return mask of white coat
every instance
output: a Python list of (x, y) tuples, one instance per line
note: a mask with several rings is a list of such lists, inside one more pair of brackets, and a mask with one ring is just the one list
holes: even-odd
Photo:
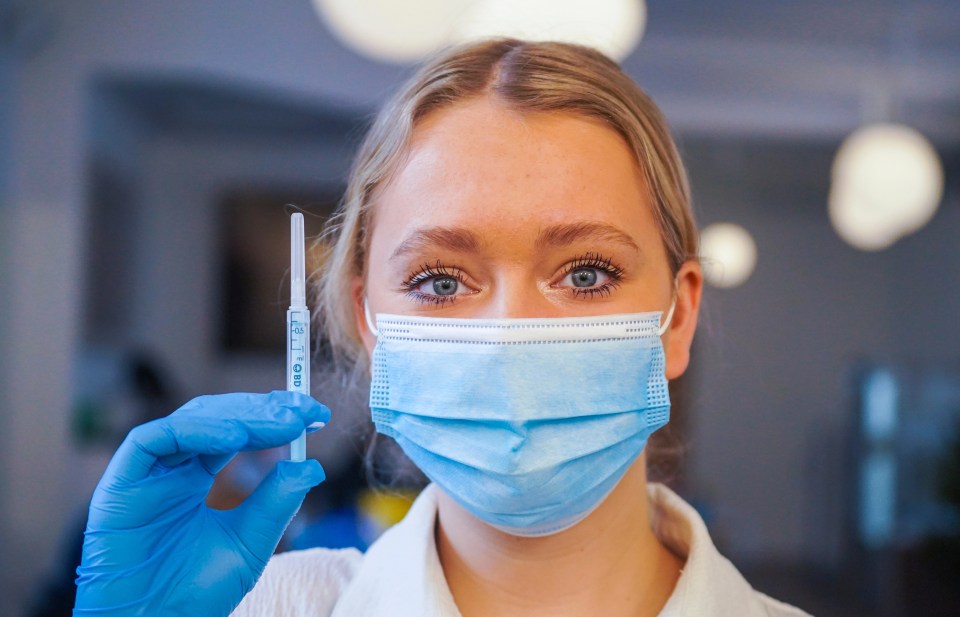
[[(431, 484), (419, 496), (404, 520), (386, 532), (363, 554), (353, 549), (340, 550), (314, 549), (279, 554), (269, 562), (261, 579), (232, 615), (236, 617), (270, 616), (301, 617), (460, 617), (442, 571), (434, 541), (434, 527), (437, 509), (436, 488)], [(732, 564), (717, 551), (699, 514), (669, 488), (659, 484), (649, 484), (651, 526), (663, 543), (685, 561), (681, 577), (659, 617), (809, 617), (806, 612), (770, 598), (752, 588)]]

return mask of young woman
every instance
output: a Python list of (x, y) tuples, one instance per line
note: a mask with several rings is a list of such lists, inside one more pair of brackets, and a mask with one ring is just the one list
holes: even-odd
[(393, 438), (431, 480), (406, 517), (365, 553), (316, 549), (269, 557), (307, 490), (324, 477), (317, 463), (281, 463), (244, 505), (231, 512), (213, 512), (202, 502), (214, 476), (236, 451), (280, 445), (314, 422), (328, 420), (330, 411), (310, 399), (287, 393), (200, 397), (167, 418), (136, 428), (118, 451), (94, 496), (80, 574), (77, 614), (330, 615), (463, 615), (747, 616), (805, 614), (756, 592), (715, 549), (697, 513), (668, 488), (647, 482), (645, 444), (668, 417), (667, 381), (686, 371), (703, 286), (685, 173), (663, 118), (648, 97), (610, 60), (588, 49), (561, 44), (498, 40), (453, 49), (426, 66), (381, 112), (358, 154), (342, 209), (333, 223), (327, 261), (319, 278), (319, 323), (341, 360), (370, 368), (372, 416), (378, 431)]

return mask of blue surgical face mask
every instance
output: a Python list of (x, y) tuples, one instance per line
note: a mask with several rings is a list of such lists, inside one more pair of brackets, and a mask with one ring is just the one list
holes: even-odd
[(570, 318), (502, 319), (452, 319), (378, 314), (375, 328), (367, 314), (368, 325), (377, 338), (372, 360), (370, 405), (376, 430), (395, 439), (410, 459), (436, 484), (474, 516), (503, 531), (520, 536), (538, 536), (559, 532), (581, 521), (604, 500), (644, 448), (650, 434), (669, 421), (669, 399), (661, 338), (674, 311), (672, 306), (662, 327), (659, 312)]

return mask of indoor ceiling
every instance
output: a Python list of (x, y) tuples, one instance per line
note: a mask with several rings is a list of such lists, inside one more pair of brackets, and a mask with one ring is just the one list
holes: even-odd
[[(687, 136), (765, 138), (836, 144), (859, 125), (869, 121), (898, 121), (913, 126), (929, 137), (942, 152), (960, 148), (960, 3), (956, 0), (877, 0), (762, 2), (755, 0), (731, 0), (721, 3), (702, 0), (649, 0), (646, 34), (638, 47), (622, 63), (663, 108), (674, 129)], [(366, 103), (348, 113), (334, 109), (313, 110), (284, 99), (280, 93), (238, 89), (225, 83), (154, 82), (140, 76), (115, 91), (163, 126), (193, 129), (214, 125), (226, 130), (272, 129), (296, 132), (303, 127), (317, 127), (334, 117), (343, 123), (370, 114)], [(357, 59), (348, 61), (356, 71), (357, 100), (369, 100), (363, 83), (379, 84), (378, 91), (386, 92), (385, 76), (401, 76), (373, 60)], [(318, 17), (315, 31), (339, 45)]]
[(739, 0), (715, 3), (693, 0), (650, 1), (646, 37), (623, 65), (655, 96), (678, 129), (700, 133), (731, 133), (766, 134), (835, 139), (867, 120), (898, 120), (913, 125), (941, 145), (960, 143), (960, 3), (955, 0), (877, 0), (774, 2)]

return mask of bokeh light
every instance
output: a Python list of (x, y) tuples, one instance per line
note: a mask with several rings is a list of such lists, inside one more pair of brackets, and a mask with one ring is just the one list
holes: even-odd
[(614, 59), (622, 60), (636, 47), (644, 31), (646, 20), (646, 4), (641, 0), (609, 0), (600, 3), (581, 0), (487, 0), (473, 3), (460, 21), (456, 36), (458, 42), (493, 36), (513, 36), (530, 40), (552, 40), (581, 44), (599, 49)]
[(618, 60), (625, 58), (637, 45), (644, 31), (646, 20), (646, 6), (644, 0), (607, 0), (601, 3), (582, 0), (413, 0), (402, 2), (387, 0), (312, 0), (316, 10), (335, 36), (351, 49), (367, 57), (390, 63), (413, 63), (448, 45), (489, 37), (512, 36), (533, 40), (556, 40), (591, 46)]
[(392, 0), (313, 0), (314, 6), (333, 34), (349, 48), (367, 57), (390, 63), (414, 63), (449, 43), (454, 24), (470, 2), (466, 0), (407, 0), (403, 2)]
[(942, 166), (934, 148), (920, 133), (910, 127), (894, 124), (874, 124), (859, 129), (845, 139), (835, 157), (828, 205), (831, 223), (840, 237), (856, 248), (869, 251), (885, 249), (903, 236), (915, 232), (928, 223), (936, 211), (943, 193), (944, 180)]
[(750, 233), (741, 226), (731, 223), (717, 223), (708, 226), (701, 231), (701, 243), (700, 254), (706, 281), (713, 286), (720, 288), (732, 288), (743, 284), (750, 276), (754, 270), (757, 259), (756, 245)]

